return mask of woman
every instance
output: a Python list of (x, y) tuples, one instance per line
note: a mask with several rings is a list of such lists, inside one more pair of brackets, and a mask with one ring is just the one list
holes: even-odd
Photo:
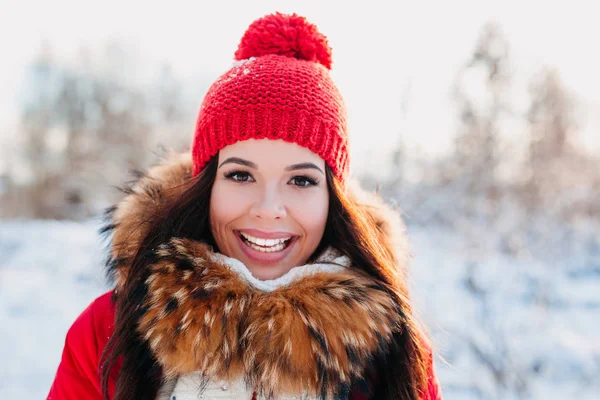
[(441, 399), (428, 343), (412, 314), (404, 272), (408, 258), (400, 218), (380, 201), (349, 184), (346, 112), (342, 99), (330, 77), (331, 53), (326, 38), (301, 16), (276, 14), (254, 21), (244, 35), (235, 56), (237, 63), (211, 86), (200, 109), (191, 154), (173, 154), (138, 180), (119, 204), (108, 211), (110, 221), (104, 232), (112, 232), (112, 249), (108, 266), (115, 279), (115, 289), (94, 301), (71, 326), (49, 399), (334, 399)]

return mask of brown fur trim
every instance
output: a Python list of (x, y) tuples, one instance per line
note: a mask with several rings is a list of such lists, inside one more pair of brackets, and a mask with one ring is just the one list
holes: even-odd
[(227, 379), (241, 377), (262, 396), (275, 398), (284, 393), (300, 393), (304, 390), (323, 398), (337, 398), (345, 393), (356, 380), (360, 379), (375, 356), (385, 351), (400, 318), (398, 308), (387, 291), (360, 272), (353, 269), (334, 273), (318, 273), (295, 281), (272, 292), (261, 292), (250, 286), (226, 266), (210, 259), (211, 250), (204, 244), (187, 239), (174, 238), (156, 251), (157, 261), (151, 267), (145, 282), (148, 295), (142, 307), (145, 311), (137, 330), (146, 339), (160, 364), (167, 379), (198, 370), (215, 379)]
[(353, 179), (348, 179), (346, 190), (353, 202), (359, 205), (367, 215), (374, 223), (381, 235), (379, 241), (387, 251), (393, 256), (396, 265), (403, 273), (407, 269), (411, 256), (409, 245), (406, 233), (406, 228), (402, 220), (400, 211), (392, 209), (390, 205), (386, 204), (380, 196), (372, 192), (368, 192), (361, 188), (359, 182)]
[(109, 220), (106, 227), (102, 231), (108, 233), (112, 232), (110, 255), (107, 264), (108, 272), (115, 280), (117, 291), (123, 286), (126, 280), (128, 267), (132, 260), (142, 241), (148, 232), (149, 225), (148, 221), (156, 212), (161, 203), (168, 200), (169, 196), (176, 196), (178, 187), (191, 177), (191, 156), (186, 153), (171, 153), (157, 165), (151, 168), (146, 175), (142, 175), (132, 187), (123, 190), (128, 193), (115, 207), (110, 209)]

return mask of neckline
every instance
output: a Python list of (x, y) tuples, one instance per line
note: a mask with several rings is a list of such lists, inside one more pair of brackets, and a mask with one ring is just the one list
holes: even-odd
[(211, 255), (212, 261), (221, 263), (225, 265), (251, 286), (261, 291), (270, 292), (288, 285), (295, 280), (322, 272), (334, 273), (343, 271), (350, 266), (350, 261), (348, 257), (342, 254), (335, 248), (329, 247), (317, 258), (316, 262), (294, 267), (285, 274), (277, 278), (270, 280), (261, 280), (253, 276), (251, 272), (246, 265), (239, 260), (216, 252)]

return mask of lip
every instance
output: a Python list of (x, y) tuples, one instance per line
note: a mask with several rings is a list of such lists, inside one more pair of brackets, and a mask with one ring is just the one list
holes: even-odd
[(298, 236), (288, 232), (266, 232), (254, 229), (240, 229), (235, 232), (242, 232), (247, 234), (258, 238), (269, 239), (278, 239), (292, 237)]
[[(298, 236), (286, 234), (286, 236), (273, 237), (278, 238), (293, 236), (289, 244), (283, 251), (266, 253), (255, 250), (245, 244), (242, 240), (238, 231), (233, 231), (236, 237), (239, 245), (242, 250), (247, 257), (252, 260), (266, 265), (275, 264), (286, 258), (292, 250), (296, 243)], [(254, 236), (254, 234), (249, 233), (253, 230), (242, 230)], [(257, 236), (261, 238), (265, 236)]]

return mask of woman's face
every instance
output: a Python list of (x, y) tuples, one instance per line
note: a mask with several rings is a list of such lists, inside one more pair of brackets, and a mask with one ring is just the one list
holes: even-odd
[(304, 147), (281, 140), (259, 140), (249, 139), (223, 148), (218, 154), (218, 168), (210, 199), (210, 220), (211, 230), (220, 252), (243, 262), (257, 279), (268, 280), (282, 276), (292, 268), (304, 264), (316, 249), (323, 235), (328, 214), (329, 195), (325, 178), (325, 162), (317, 155)]

